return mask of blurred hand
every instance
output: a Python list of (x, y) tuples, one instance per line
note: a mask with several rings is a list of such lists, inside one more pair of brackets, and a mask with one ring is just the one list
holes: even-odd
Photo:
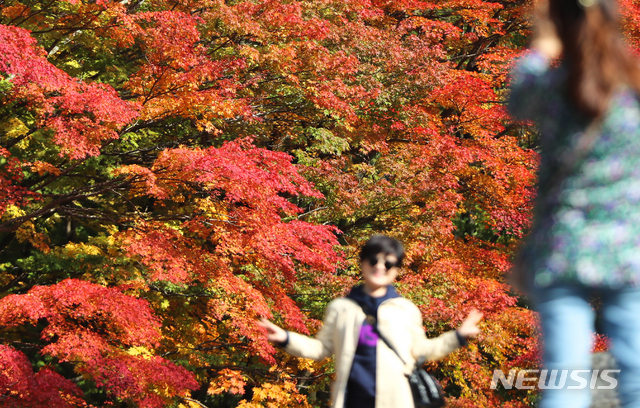
[(480, 333), (480, 329), (477, 324), (482, 320), (484, 314), (473, 308), (469, 314), (457, 330), (460, 335), (466, 338), (473, 337)]
[(549, 7), (547, 1), (541, 1), (537, 7), (535, 13), (534, 34), (531, 43), (531, 48), (537, 50), (548, 58), (553, 59), (559, 56), (562, 52), (562, 43), (556, 32), (555, 26), (551, 20), (549, 14)]
[(287, 334), (285, 330), (265, 319), (262, 318), (258, 321), (258, 325), (263, 328), (267, 330), (267, 337), (268, 341), (276, 343), (281, 343), (287, 340)]

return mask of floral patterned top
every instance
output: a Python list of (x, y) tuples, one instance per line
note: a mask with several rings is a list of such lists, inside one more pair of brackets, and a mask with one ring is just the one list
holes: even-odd
[[(598, 127), (590, 126), (590, 121), (569, 102), (565, 91), (567, 71), (563, 66), (551, 69), (546, 58), (538, 53), (534, 52), (520, 59), (512, 75), (509, 109), (514, 118), (535, 120), (539, 126), (541, 155), (538, 176), (538, 191), (532, 228), (522, 248), (523, 274), (538, 288), (558, 283), (581, 284), (591, 287), (617, 288), (640, 285), (640, 103), (635, 92), (627, 88), (622, 89), (614, 96)], [(576, 141), (587, 132), (598, 132), (595, 143), (568, 166), (566, 158), (575, 155)]]

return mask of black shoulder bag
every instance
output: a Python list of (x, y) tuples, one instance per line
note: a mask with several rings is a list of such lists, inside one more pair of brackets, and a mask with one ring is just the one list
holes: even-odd
[[(408, 380), (410, 385), (414, 402), (416, 408), (439, 408), (445, 406), (444, 393), (442, 387), (436, 379), (426, 372), (422, 366), (425, 360), (418, 361), (412, 373), (407, 375)], [(380, 338), (386, 345), (390, 349), (396, 354), (403, 364), (407, 364), (397, 351), (381, 333), (378, 329), (376, 317), (368, 313), (361, 303), (360, 306), (366, 314), (366, 320), (373, 328)]]

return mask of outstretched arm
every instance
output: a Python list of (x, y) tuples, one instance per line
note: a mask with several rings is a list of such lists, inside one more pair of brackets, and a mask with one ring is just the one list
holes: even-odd
[(475, 337), (480, 331), (478, 324), (484, 315), (474, 308), (456, 331), (451, 330), (435, 338), (427, 338), (422, 330), (421, 314), (417, 318), (416, 329), (414, 333), (415, 338), (414, 347), (414, 357), (432, 361), (441, 359), (465, 344), (465, 340), (471, 337)]
[(258, 325), (263, 328), (267, 331), (267, 337), (268, 341), (281, 344), (286, 343), (288, 339), (288, 335), (286, 331), (278, 326), (263, 318), (258, 321)]
[(265, 319), (258, 320), (258, 325), (267, 331), (267, 339), (272, 342), (282, 345), (289, 354), (299, 357), (321, 360), (333, 354), (334, 350), (334, 340), (335, 322), (337, 315), (337, 310), (329, 305), (326, 312), (322, 327), (314, 338), (293, 332), (288, 332)]
[(457, 330), (458, 333), (464, 338), (468, 338), (477, 336), (481, 331), (477, 324), (483, 319), (483, 314), (476, 309), (472, 309), (468, 316), (465, 319)]

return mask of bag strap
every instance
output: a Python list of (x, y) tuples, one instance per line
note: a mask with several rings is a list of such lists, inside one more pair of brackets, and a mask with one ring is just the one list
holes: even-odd
[(395, 353), (404, 365), (406, 365), (405, 361), (398, 352), (385, 337), (381, 333), (378, 328), (377, 322), (377, 318), (371, 314), (367, 312), (367, 308), (363, 305), (358, 302), (357, 303), (362, 309), (366, 316), (365, 320), (370, 324), (378, 336), (385, 344), (385, 345)]

